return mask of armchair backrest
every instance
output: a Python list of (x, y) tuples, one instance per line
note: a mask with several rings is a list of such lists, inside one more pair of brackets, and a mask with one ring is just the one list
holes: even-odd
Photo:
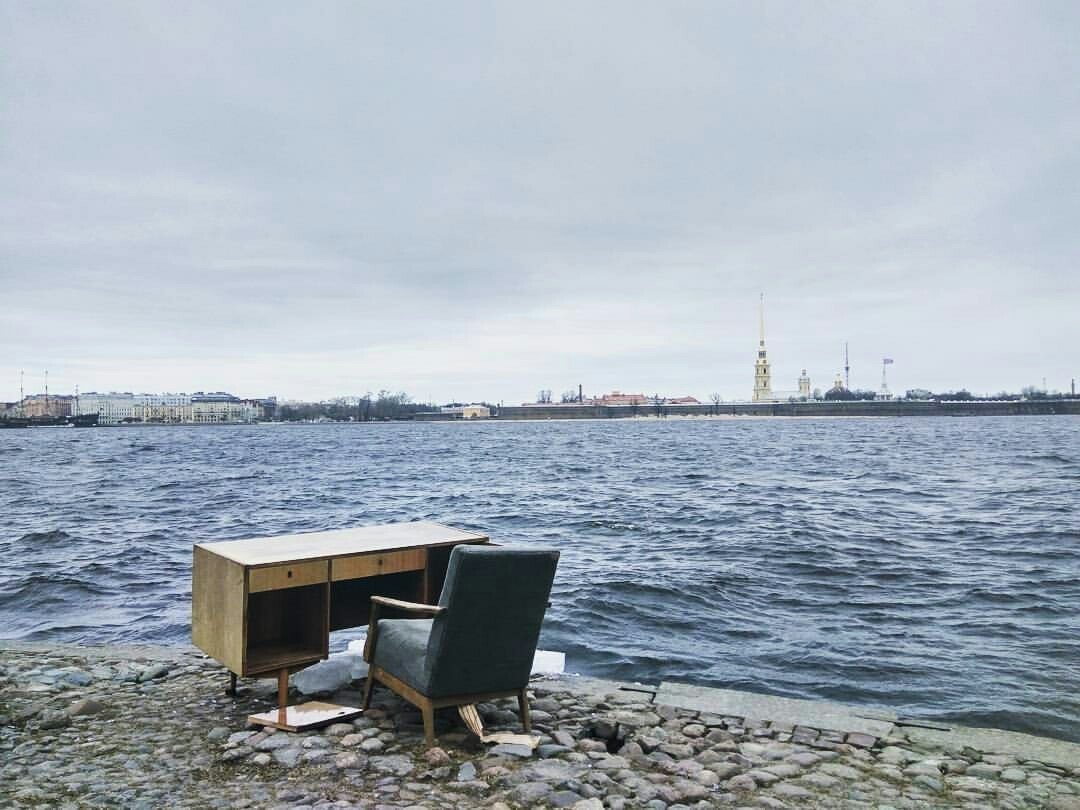
[(448, 610), (434, 619), (425, 660), (431, 696), (462, 695), (523, 689), (528, 681), (535, 651), (559, 556), (558, 551), (459, 544), (452, 550), (439, 604)]

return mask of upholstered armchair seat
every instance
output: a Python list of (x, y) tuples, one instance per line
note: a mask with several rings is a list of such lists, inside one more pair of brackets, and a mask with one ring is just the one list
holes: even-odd
[(429, 695), (429, 677), (425, 669), (427, 650), (433, 619), (381, 619), (379, 623), (379, 643), (376, 648), (373, 663), (394, 674), (414, 689)]

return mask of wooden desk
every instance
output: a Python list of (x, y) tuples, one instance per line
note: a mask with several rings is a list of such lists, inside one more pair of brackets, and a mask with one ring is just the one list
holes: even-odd
[(416, 522), (195, 545), (193, 552), (192, 595), (192, 636), (194, 644), (228, 668), (233, 676), (279, 676), (280, 722), (269, 724), (292, 729), (285, 716), (288, 674), (328, 657), (330, 631), (368, 624), (371, 595), (390, 596), (408, 601), (433, 603), (440, 593), (453, 546), (464, 543), (488, 543), (488, 537), (430, 522)]

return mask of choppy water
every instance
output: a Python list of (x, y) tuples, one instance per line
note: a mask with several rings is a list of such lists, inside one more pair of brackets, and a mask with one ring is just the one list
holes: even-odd
[(179, 643), (189, 641), (191, 544), (197, 542), (427, 518), (484, 531), (500, 542), (557, 546), (563, 553), (542, 646), (568, 652), (568, 670), (623, 679), (685, 681), (781, 694), (893, 707), (904, 715), (1006, 727), (1080, 740), (1080, 418), (1024, 418), (867, 420), (691, 420), (545, 423), (413, 424), (0, 431), (0, 637), (34, 639)]

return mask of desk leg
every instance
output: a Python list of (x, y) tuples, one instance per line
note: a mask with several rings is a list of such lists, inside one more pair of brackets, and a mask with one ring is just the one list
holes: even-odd
[(278, 678), (278, 693), (279, 699), (278, 718), (278, 722), (282, 727), (287, 725), (288, 687), (289, 672), (287, 668), (284, 668), (279, 671)]
[(293, 706), (288, 706), (289, 668), (278, 669), (278, 707), (262, 713), (250, 715), (247, 720), (253, 724), (269, 726), (292, 732), (302, 731), (336, 722), (346, 722), (362, 714), (362, 709), (314, 701), (310, 701)]

